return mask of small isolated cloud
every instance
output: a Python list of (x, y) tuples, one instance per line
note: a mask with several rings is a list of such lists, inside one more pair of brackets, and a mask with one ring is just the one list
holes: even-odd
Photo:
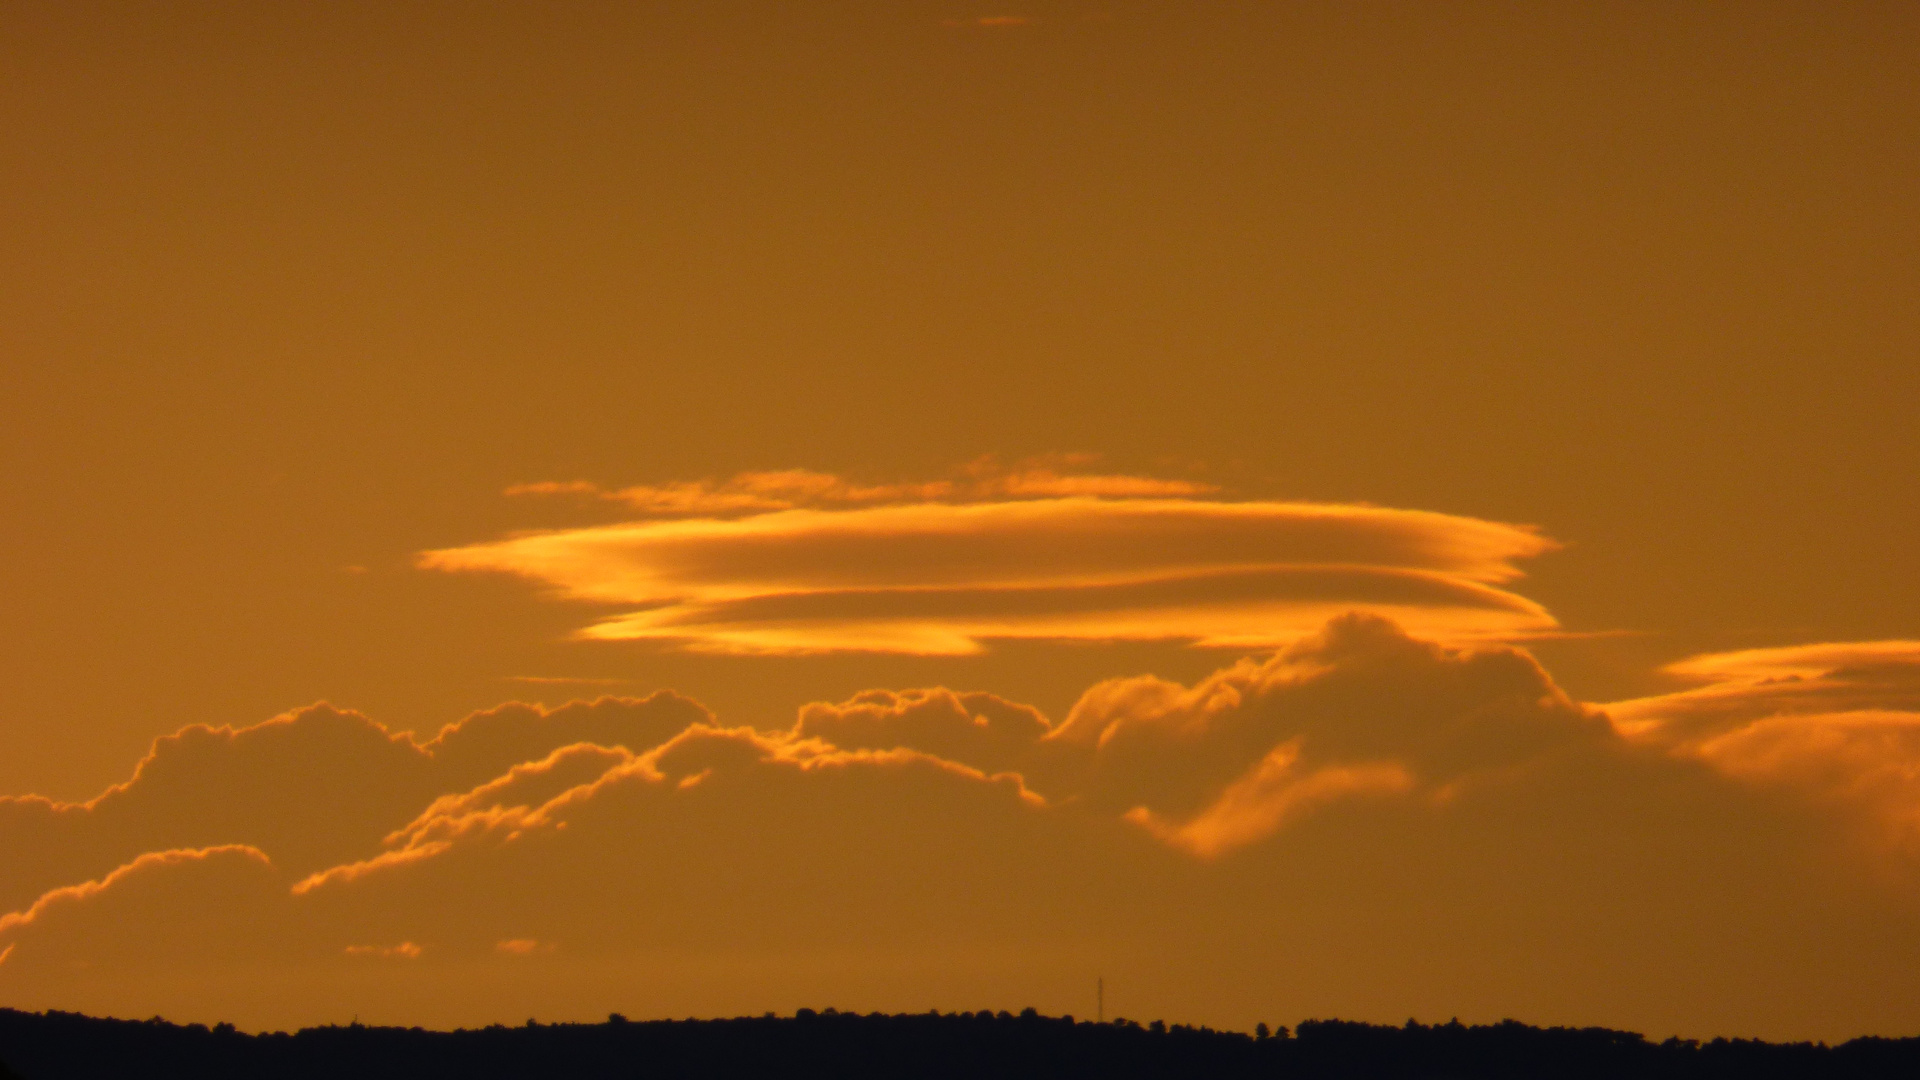
[(598, 497), (603, 494), (602, 490), (597, 484), (583, 480), (573, 481), (545, 481), (515, 484), (505, 488), (503, 494), (510, 497), (531, 496), (559, 496), (568, 495)]
[(411, 941), (404, 941), (390, 946), (356, 945), (347, 946), (344, 951), (347, 956), (358, 958), (415, 960), (424, 953), (423, 947)]
[(1701, 761), (1728, 776), (1754, 785), (1790, 790), (1817, 801), (1862, 811), (1887, 842), (1920, 849), (1920, 640), (1815, 644), (1699, 655), (1666, 666), (1668, 674), (1699, 684), (1681, 691), (1609, 704), (1606, 709), (1620, 730), (1634, 738)]
[(553, 943), (530, 938), (514, 938), (497, 941), (495, 951), (503, 955), (521, 957), (553, 952), (557, 946)]
[(1532, 528), (1438, 513), (1349, 505), (1203, 499), (1182, 482), (1064, 474), (1049, 467), (988, 476), (992, 497), (970, 502), (928, 501), (775, 509), (738, 516), (659, 519), (534, 533), (423, 554), (420, 565), (441, 571), (512, 573), (543, 583), (567, 599), (628, 608), (581, 629), (581, 638), (662, 642), (699, 651), (749, 653), (861, 651), (932, 655), (974, 654), (992, 639), (1181, 640), (1217, 647), (1262, 648), (1293, 641), (1344, 610), (1370, 610), (1427, 634), (1459, 639), (1514, 638), (1551, 631), (1557, 624), (1541, 606), (1499, 586), (1521, 575), (1515, 563), (1556, 546)]

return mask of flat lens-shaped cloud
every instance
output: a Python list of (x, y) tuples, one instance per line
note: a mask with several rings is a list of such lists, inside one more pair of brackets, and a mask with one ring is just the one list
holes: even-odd
[(1294, 640), (1343, 611), (1359, 609), (1387, 615), (1418, 631), (1453, 638), (1517, 637), (1552, 629), (1555, 621), (1541, 606), (1496, 586), (1520, 575), (1513, 562), (1549, 550), (1554, 544), (1526, 527), (1433, 513), (1345, 505), (1072, 496), (963, 504), (933, 503), (840, 509), (795, 509), (732, 519), (653, 521), (540, 533), (424, 554), (421, 565), (437, 570), (510, 572), (548, 584), (566, 598), (638, 608), (592, 624), (582, 636), (605, 640), (653, 640), (722, 652), (876, 651), (921, 654), (968, 654), (993, 638), (1186, 640), (1211, 645), (1262, 647)]

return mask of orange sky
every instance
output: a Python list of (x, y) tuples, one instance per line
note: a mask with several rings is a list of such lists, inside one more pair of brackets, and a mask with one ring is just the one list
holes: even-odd
[(1667, 1033), (1830, 1037), (1920, 1031), (1920, 424), (1920, 193), (1920, 15), (1911, 4), (852, 4), (58, 4), (0, 8), (0, 445), (10, 526), (0, 532), (0, 1003), (276, 1025), (362, 1018), (426, 1023), (840, 1007), (1088, 1010), (1096, 973), (1121, 1013), (1246, 1027), (1316, 1015), (1619, 1024)]

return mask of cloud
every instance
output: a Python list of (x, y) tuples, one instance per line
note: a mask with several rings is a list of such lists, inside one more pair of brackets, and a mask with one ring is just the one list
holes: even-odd
[(1204, 495), (1218, 490), (1217, 486), (1197, 481), (1081, 471), (1095, 459), (1088, 455), (1052, 455), (1005, 466), (989, 455), (969, 463), (951, 479), (901, 483), (857, 483), (833, 474), (804, 469), (749, 471), (724, 480), (708, 479), (606, 489), (587, 480), (535, 482), (512, 485), (503, 492), (509, 496), (575, 496), (615, 502), (649, 516), (724, 516), (797, 508), (939, 501), (975, 502), (1006, 498), (1082, 496), (1129, 497), (1175, 497)]
[(157, 740), (128, 780), (83, 803), (62, 803), (35, 796), (0, 797), (0, 846), (8, 855), (0, 867), (0, 909), (15, 910), (51, 888), (97, 877), (147, 852), (241, 843), (268, 852), (291, 873), (304, 874), (360, 857), (443, 794), (468, 790), (561, 746), (582, 742), (647, 749), (711, 714), (686, 698), (664, 693), (642, 699), (606, 698), (550, 710), (515, 702), (477, 713), (443, 728), (430, 740), (419, 742), (357, 713), (321, 703), (242, 729), (194, 725)]
[(1349, 766), (1328, 766), (1304, 773), (1298, 767), (1299, 745), (1287, 744), (1276, 748), (1244, 775), (1227, 785), (1216, 801), (1181, 825), (1170, 824), (1142, 805), (1124, 815), (1164, 841), (1203, 858), (1212, 858), (1266, 838), (1284, 825), (1319, 806), (1358, 796), (1405, 794), (1416, 782), (1404, 766), (1391, 762)]
[(234, 857), (250, 859), (264, 865), (270, 863), (264, 853), (248, 845), (223, 845), (202, 849), (178, 849), (146, 853), (99, 879), (54, 889), (41, 896), (27, 910), (0, 915), (0, 935), (30, 926), (69, 905), (80, 904), (129, 879), (152, 873), (157, 869), (182, 863)]
[(582, 629), (582, 638), (663, 642), (704, 651), (748, 653), (867, 651), (930, 655), (968, 655), (995, 638), (1186, 640), (1219, 647), (1267, 648), (1298, 638), (1339, 613), (1358, 608), (1386, 615), (1423, 632), (1458, 639), (1519, 637), (1550, 630), (1557, 624), (1540, 605), (1497, 586), (1520, 575), (1514, 563), (1555, 546), (1530, 528), (1441, 514), (1349, 505), (1072, 496), (957, 504), (932, 502), (840, 509), (790, 509), (733, 518), (657, 520), (535, 533), (423, 554), (421, 566), (444, 571), (512, 573), (544, 583), (565, 599), (630, 608)]
[(1679, 691), (1606, 705), (1619, 729), (1635, 739), (1702, 761), (1728, 776), (1758, 786), (1782, 789), (1863, 815), (1883, 842), (1920, 851), (1920, 641), (1876, 641), (1820, 644), (1699, 655), (1666, 666), (1667, 674), (1699, 684)]
[[(1040, 808), (1053, 803), (1132, 823), (1176, 848), (1211, 859), (1254, 844), (1307, 814), (1346, 799), (1417, 793), (1441, 800), (1476, 777), (1519, 768), (1567, 746), (1605, 737), (1604, 724), (1566, 699), (1526, 655), (1508, 647), (1459, 651), (1416, 639), (1376, 617), (1348, 616), (1264, 662), (1242, 661), (1190, 687), (1148, 677), (1113, 680), (1091, 687), (1058, 726), (1034, 708), (988, 694), (935, 689), (867, 692), (839, 704), (808, 704), (787, 733), (716, 728), (704, 709), (668, 694), (640, 701), (605, 699), (550, 711), (514, 704), (475, 714), (419, 744), (359, 716), (320, 706), (239, 731), (195, 728), (161, 741), (133, 779), (80, 810), (100, 815), (126, 804), (155, 837), (208, 836), (270, 852), (301, 895), (442, 858), (472, 845), (495, 846), (558, 830), (611, 789), (626, 786), (669, 800), (758, 768), (818, 776), (845, 770), (930, 771), (989, 786), (1010, 785), (1018, 800)], [(96, 842), (96, 859), (119, 849)]]
[(989, 770), (1016, 772), (1049, 800), (1080, 803), (1120, 814), (1188, 852), (1213, 857), (1263, 839), (1299, 816), (1345, 798), (1419, 791), (1440, 800), (1483, 777), (1509, 772), (1554, 754), (1611, 741), (1612, 731), (1598, 714), (1571, 701), (1529, 656), (1512, 648), (1453, 649), (1410, 637), (1388, 620), (1354, 613), (1263, 661), (1242, 661), (1189, 687), (1150, 676), (1110, 680), (1088, 689), (1057, 727), (1033, 710), (984, 694), (959, 695), (947, 690), (863, 694), (837, 706), (818, 703), (803, 708), (795, 733), (867, 748), (907, 747)]
[(423, 954), (424, 950), (420, 945), (409, 941), (404, 941), (391, 946), (357, 945), (347, 946), (344, 951), (349, 956), (360, 958), (416, 960)]
[(623, 791), (645, 799), (685, 799), (696, 789), (729, 786), (743, 773), (827, 776), (850, 770), (949, 777), (1002, 789), (1027, 805), (1044, 805), (1014, 773), (988, 775), (980, 770), (907, 748), (846, 750), (818, 740), (695, 724), (649, 752), (640, 755), (583, 744), (557, 750), (544, 761), (517, 766), (505, 776), (464, 795), (445, 797), (388, 839), (390, 850), (368, 860), (332, 868), (301, 881), (293, 890), (301, 895), (473, 847), (492, 847), (515, 842), (532, 834), (564, 832), (576, 813), (587, 811), (597, 800), (621, 800)]
[(742, 473), (724, 482), (701, 481), (626, 487), (602, 493), (602, 497), (650, 514), (693, 515), (784, 509), (806, 505), (885, 502), (944, 498), (954, 492), (954, 484), (942, 481), (917, 484), (859, 485), (830, 474), (796, 469)]
[(573, 481), (545, 481), (514, 484), (504, 489), (503, 494), (509, 497), (534, 496), (554, 496), (569, 495), (597, 497), (604, 493), (598, 484), (584, 480)]
[(541, 759), (557, 748), (582, 743), (641, 751), (658, 745), (690, 725), (713, 720), (711, 712), (694, 700), (670, 691), (659, 691), (644, 697), (601, 697), (588, 701), (575, 701), (556, 708), (516, 702), (477, 712), (444, 727), (421, 746), (444, 774), (436, 783), (439, 793), (458, 790), (500, 776), (512, 765)]
[[(1251, 1000), (1294, 1014), (1525, 1010), (1547, 1021), (1654, 1017), (1778, 1032), (1781, 1017), (1826, 1009), (1846, 1025), (1912, 1026), (1920, 919), (1899, 903), (1858, 906), (1797, 812), (1692, 758), (1619, 735), (1596, 710), (1570, 700), (1522, 649), (1425, 641), (1380, 618), (1353, 614), (1270, 656), (1239, 661), (1189, 685), (1140, 676), (1092, 686), (1062, 719), (992, 694), (937, 688), (871, 692), (805, 707), (786, 731), (729, 727), (684, 699), (491, 709), (419, 743), (347, 714), (298, 714), (263, 732), (195, 736), (219, 752), (157, 752), (187, 787), (202, 776), (243, 806), (225, 843), (149, 852), (43, 891), (0, 922), (0, 988), (20, 1004), (286, 1025), (357, 1013), (403, 1023), (482, 1023), (538, 1007), (541, 1015), (736, 1013), (830, 1000), (861, 1009), (945, 1007), (1020, 993), (1047, 1009), (1074, 1009), (1087, 970), (1102, 970), (1146, 1011), (1224, 1021)], [(252, 740), (300, 736), (305, 725), (380, 752), (337, 757), (333, 788), (379, 794), (383, 753), (437, 771), (433, 797), (396, 808), (347, 859), (294, 866), (273, 847), (317, 852), (319, 840), (238, 842), (247, 817), (272, 817), (279, 790), (221, 780), (236, 760), (273, 762)]]
[(837, 704), (817, 702), (802, 706), (793, 733), (799, 740), (815, 739), (849, 750), (909, 748), (972, 766), (988, 773), (1030, 771), (1036, 746), (1052, 727), (1040, 710), (984, 692), (959, 693), (943, 687), (902, 691), (870, 690)]
[(0, 938), (13, 946), (52, 939), (63, 943), (58, 950), (17, 949), (11, 963), (16, 977), (44, 969), (163, 965), (192, 967), (238, 961), (277, 951), (286, 938), (283, 904), (284, 885), (265, 852), (246, 845), (227, 845), (148, 852), (96, 879), (50, 890), (24, 910), (0, 916)]

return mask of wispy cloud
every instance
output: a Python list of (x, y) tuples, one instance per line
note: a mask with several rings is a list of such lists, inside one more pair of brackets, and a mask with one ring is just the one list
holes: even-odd
[(833, 474), (804, 469), (791, 469), (743, 472), (723, 480), (707, 479), (606, 488), (585, 480), (522, 483), (505, 488), (505, 495), (586, 498), (616, 503), (647, 516), (729, 516), (802, 507), (838, 507), (910, 502), (975, 502), (1008, 498), (1035, 498), (1080, 495), (1115, 497), (1169, 497), (1206, 495), (1218, 490), (1216, 486), (1199, 481), (1086, 471), (1095, 462), (1091, 455), (1067, 454), (1036, 457), (1008, 465), (989, 455), (968, 463), (947, 479), (897, 483), (858, 483)]
[(344, 950), (346, 955), (358, 958), (415, 960), (425, 953), (423, 947), (411, 941), (404, 941), (392, 946), (358, 945), (347, 946)]
[(1671, 693), (1612, 703), (1605, 707), (1619, 729), (1630, 737), (1700, 760), (1726, 775), (1754, 785), (1789, 790), (1812, 799), (1862, 812), (1885, 842), (1920, 849), (1920, 640), (1825, 643), (1699, 655), (1666, 666), (1667, 673), (1700, 685)]
[(1267, 838), (1285, 825), (1319, 807), (1356, 796), (1404, 794), (1415, 787), (1415, 778), (1399, 763), (1382, 762), (1352, 766), (1327, 766), (1307, 772), (1298, 767), (1299, 745), (1284, 743), (1221, 793), (1217, 801), (1184, 823), (1168, 823), (1144, 805), (1128, 811), (1125, 817), (1170, 844), (1202, 858), (1212, 858)]

